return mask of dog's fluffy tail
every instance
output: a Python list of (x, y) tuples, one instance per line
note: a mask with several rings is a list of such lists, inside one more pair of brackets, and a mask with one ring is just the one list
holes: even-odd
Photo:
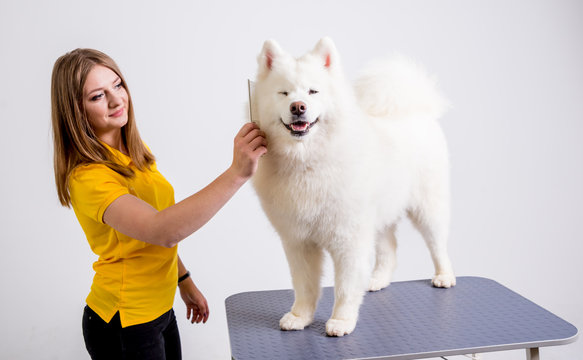
[(355, 90), (359, 103), (365, 112), (374, 117), (391, 118), (399, 118), (414, 115), (422, 115), (437, 118), (443, 115), (450, 106), (448, 102), (437, 88), (436, 79), (428, 74), (424, 68), (412, 60), (402, 55), (396, 55), (389, 58), (372, 62), (361, 74), (355, 84)]

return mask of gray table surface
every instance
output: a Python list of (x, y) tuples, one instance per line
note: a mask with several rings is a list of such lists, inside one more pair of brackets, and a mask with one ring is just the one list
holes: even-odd
[(333, 287), (324, 287), (313, 324), (300, 331), (280, 331), (279, 320), (290, 308), (294, 299), (293, 290), (281, 290), (246, 292), (233, 295), (225, 299), (232, 357), (238, 360), (255, 359), (411, 359), (560, 345), (575, 341), (578, 334), (577, 328), (527, 299), (492, 280), (478, 277), (458, 277), (456, 286), (449, 289), (433, 288), (429, 280), (396, 282), (381, 291), (367, 293), (361, 306), (359, 320), (353, 334), (338, 338), (325, 336), (325, 323), (331, 313), (333, 304)]

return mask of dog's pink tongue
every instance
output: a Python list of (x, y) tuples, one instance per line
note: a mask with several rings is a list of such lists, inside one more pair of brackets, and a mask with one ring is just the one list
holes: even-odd
[(308, 123), (306, 122), (295, 122), (297, 123), (292, 123), (291, 126), (294, 131), (303, 131), (308, 127)]

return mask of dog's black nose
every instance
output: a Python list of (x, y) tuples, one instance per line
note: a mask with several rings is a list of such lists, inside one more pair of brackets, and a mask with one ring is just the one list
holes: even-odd
[(293, 102), (290, 106), (290, 111), (293, 115), (298, 116), (302, 115), (306, 112), (307, 108), (307, 106), (304, 102), (300, 101), (295, 101), (297, 102)]

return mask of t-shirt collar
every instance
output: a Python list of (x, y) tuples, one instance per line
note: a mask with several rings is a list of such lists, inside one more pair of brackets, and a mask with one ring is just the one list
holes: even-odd
[(130, 157), (124, 154), (120, 151), (110, 146), (101, 140), (100, 143), (104, 145), (113, 155), (117, 162), (121, 164), (121, 165), (128, 166), (132, 161)]

